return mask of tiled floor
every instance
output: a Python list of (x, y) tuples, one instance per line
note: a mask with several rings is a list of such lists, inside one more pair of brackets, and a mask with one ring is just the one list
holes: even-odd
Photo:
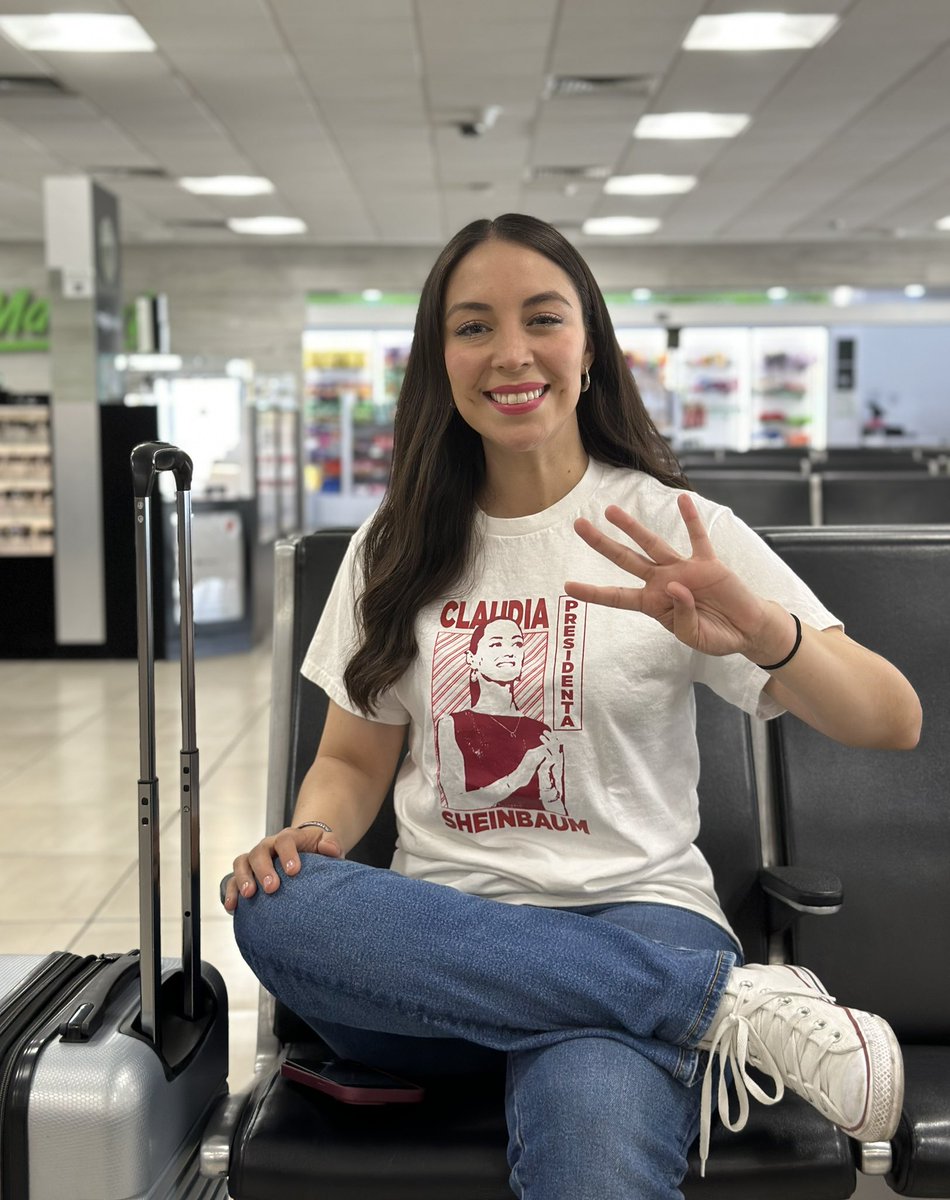
[[(0, 661), (0, 953), (43, 953), (59, 949), (93, 953), (127, 950), (140, 944), (138, 925), (136, 787), (139, 772), (137, 667), (133, 661)], [(237, 1091), (253, 1073), (258, 986), (234, 946), (230, 920), (218, 902), (218, 883), (238, 851), (249, 848), (264, 832), (271, 647), (265, 645), (248, 654), (198, 659), (196, 706), (201, 787), (202, 957), (220, 969), (228, 986), (230, 1009), (230, 1087)], [(162, 937), (163, 955), (180, 955), (178, 752), (181, 747), (178, 662), (156, 663), (157, 744), (164, 899)]]

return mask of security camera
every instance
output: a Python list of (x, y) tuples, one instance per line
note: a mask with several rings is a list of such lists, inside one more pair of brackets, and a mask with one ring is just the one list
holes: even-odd
[(458, 128), (461, 135), (467, 137), (475, 137), (482, 136), (493, 127), (502, 111), (501, 106), (494, 105), (482, 108), (474, 120), (459, 122)]

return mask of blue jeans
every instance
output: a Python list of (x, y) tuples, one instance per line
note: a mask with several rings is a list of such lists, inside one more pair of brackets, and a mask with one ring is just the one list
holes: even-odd
[(403, 1074), (473, 1070), (507, 1060), (507, 1107), (512, 1190), (524, 1200), (674, 1200), (686, 1171), (686, 1154), (698, 1126), (699, 1042), (718, 1007), (730, 969), (740, 959), (738, 948), (726, 932), (700, 915), (665, 905), (633, 904), (563, 909), (508, 905), (344, 860), (304, 854), (298, 876), (282, 876), (279, 891), (239, 901), (234, 930), (242, 954), (263, 985), (321, 1034), (336, 1053)]

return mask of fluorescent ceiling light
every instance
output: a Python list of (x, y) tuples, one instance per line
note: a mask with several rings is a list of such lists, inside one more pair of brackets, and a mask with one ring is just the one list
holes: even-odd
[(697, 181), (696, 177), (688, 175), (634, 174), (635, 175), (613, 176), (607, 180), (604, 190), (607, 194), (632, 195), (659, 195), (685, 193), (693, 188)]
[(938, 220), (935, 224), (937, 229), (946, 231), (950, 229), (950, 214)]
[(229, 175), (206, 177), (183, 177), (178, 180), (179, 186), (193, 194), (204, 195), (235, 196), (248, 196), (274, 193), (274, 184), (267, 178), (255, 176)]
[(138, 22), (132, 16), (103, 13), (86, 13), (73, 12), (48, 14), (0, 16), (0, 32), (16, 45), (28, 51), (94, 53), (150, 52), (156, 50), (155, 44)]
[(361, 295), (363, 300), (369, 302), (377, 302), (381, 300), (383, 295), (382, 290), (375, 288), (367, 288), (362, 291)]
[(649, 301), (652, 297), (652, 290), (645, 287), (639, 287), (631, 290), (631, 296), (634, 301), (641, 302)]
[(744, 130), (751, 119), (747, 114), (696, 112), (671, 112), (659, 114), (651, 114), (641, 117), (634, 130), (634, 137), (642, 139), (702, 139), (723, 138), (736, 136)]
[(683, 44), (684, 50), (703, 51), (761, 51), (811, 48), (828, 36), (837, 27), (838, 19), (835, 15), (815, 14), (791, 14), (780, 12), (739, 12), (698, 17), (690, 29)]
[(842, 307), (850, 305), (854, 299), (855, 294), (853, 288), (848, 285), (839, 285), (832, 290), (831, 295), (832, 302), (835, 306)]
[(907, 298), (918, 299), (926, 295), (926, 286), (919, 284), (910, 284), (904, 287), (904, 294)]
[(643, 218), (632, 216), (606, 216), (608, 217), (592, 218), (583, 222), (582, 230), (585, 234), (614, 236), (637, 235), (652, 233), (660, 227), (661, 222), (655, 218)]
[(288, 235), (306, 232), (307, 228), (306, 224), (298, 218), (278, 216), (262, 216), (251, 218), (234, 218), (227, 221), (228, 228), (237, 233), (266, 236), (277, 236)]
[(767, 296), (770, 300), (779, 301), (787, 299), (789, 293), (787, 288), (783, 286), (775, 286), (767, 289)]

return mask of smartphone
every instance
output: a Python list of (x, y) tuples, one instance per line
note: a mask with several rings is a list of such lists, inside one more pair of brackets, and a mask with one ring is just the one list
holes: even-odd
[(396, 1103), (419, 1103), (426, 1094), (421, 1086), (351, 1060), (336, 1060), (305, 1062), (287, 1058), (282, 1062), (280, 1070), (283, 1076), (295, 1082), (317, 1089), (344, 1103), (351, 1104), (378, 1105)]

